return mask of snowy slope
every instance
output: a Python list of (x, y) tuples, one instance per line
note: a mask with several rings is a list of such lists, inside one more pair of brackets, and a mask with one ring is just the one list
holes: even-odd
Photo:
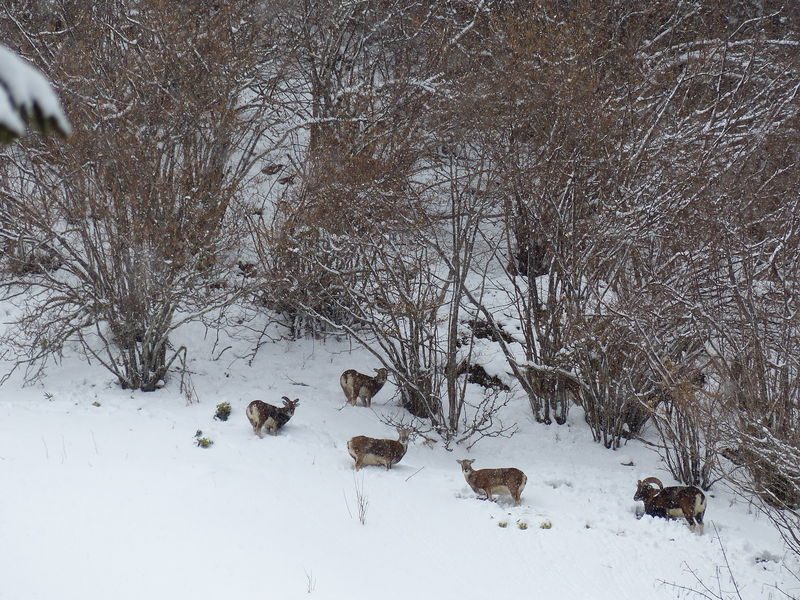
[[(369, 372), (373, 361), (343, 344), (305, 341), (264, 346), (251, 367), (226, 355), (216, 363), (196, 355), (191, 367), (199, 402), (186, 406), (174, 380), (165, 390), (150, 394), (123, 392), (100, 369), (69, 360), (32, 388), (9, 382), (0, 392), (0, 600), (278, 598), (310, 598), (331, 599), (379, 597), (384, 600), (415, 598), (472, 599), (491, 597), (634, 600), (686, 597), (661, 581), (692, 585), (691, 568), (710, 583), (723, 559), (712, 525), (717, 525), (744, 598), (782, 598), (774, 584), (800, 596), (800, 585), (783, 569), (781, 544), (766, 522), (722, 489), (711, 491), (705, 536), (694, 535), (681, 523), (635, 517), (635, 479), (655, 474), (669, 481), (652, 452), (633, 442), (620, 454), (596, 448), (576, 409), (567, 428), (530, 423), (522, 400), (511, 406), (521, 431), (510, 440), (486, 440), (469, 452), (429, 448), (414, 440), (403, 462), (390, 472), (370, 467), (355, 475), (344, 443), (355, 434), (394, 436), (371, 410), (343, 406), (337, 376), (347, 367)], [(529, 475), (521, 507), (479, 501), (465, 483), (455, 459), (475, 457), (476, 467), (517, 466)], [(282, 395), (301, 398), (300, 408), (278, 437), (255, 438), (243, 413), (248, 401), (258, 398), (277, 404)], [(389, 384), (372, 403), (376, 413), (396, 413)], [(355, 484), (362, 487), (369, 502), (364, 526), (357, 519)], [(234, 410), (228, 422), (213, 421), (214, 404), (229, 400)], [(210, 449), (200, 449), (192, 444), (197, 428), (216, 442)]]

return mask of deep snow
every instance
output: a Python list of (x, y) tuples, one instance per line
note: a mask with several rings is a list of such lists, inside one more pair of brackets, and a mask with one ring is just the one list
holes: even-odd
[[(635, 517), (635, 479), (652, 474), (671, 482), (652, 452), (634, 441), (617, 453), (596, 447), (576, 408), (567, 427), (532, 424), (522, 398), (513, 402), (505, 419), (516, 419), (521, 429), (511, 440), (485, 440), (470, 452), (429, 447), (414, 439), (404, 460), (392, 470), (367, 468), (355, 475), (344, 444), (356, 434), (395, 437), (377, 415), (401, 413), (391, 398), (394, 390), (390, 383), (375, 397), (372, 410), (346, 406), (337, 379), (346, 367), (368, 372), (377, 365), (368, 355), (339, 342), (278, 342), (263, 347), (251, 366), (227, 353), (215, 363), (196, 354), (190, 364), (198, 401), (187, 406), (174, 378), (164, 390), (148, 394), (121, 391), (103, 370), (71, 359), (51, 370), (44, 381), (23, 389), (15, 379), (0, 388), (0, 600), (290, 598), (475, 599), (488, 597), (609, 600), (678, 598), (687, 596), (663, 581), (695, 586), (690, 569), (715, 589), (717, 569), (725, 563), (713, 527), (718, 530), (744, 599), (785, 598), (774, 586), (800, 596), (800, 584), (784, 569), (782, 544), (765, 519), (720, 487), (710, 492), (704, 536), (692, 534), (683, 523)], [(521, 507), (478, 500), (463, 479), (456, 458), (475, 457), (475, 467), (517, 466), (529, 476)], [(279, 404), (282, 394), (302, 401), (294, 417), (277, 437), (256, 438), (245, 418), (244, 409), (253, 398)], [(216, 403), (228, 400), (234, 409), (227, 423), (212, 420)], [(356, 486), (362, 487), (368, 503), (365, 526), (357, 519)], [(211, 449), (196, 448), (193, 436), (198, 429), (215, 441)], [(733, 589), (724, 570), (720, 573), (723, 589)]]

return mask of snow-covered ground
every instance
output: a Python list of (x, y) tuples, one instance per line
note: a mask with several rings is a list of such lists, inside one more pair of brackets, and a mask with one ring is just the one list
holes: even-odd
[[(415, 439), (402, 463), (390, 471), (372, 467), (355, 474), (344, 444), (356, 434), (395, 437), (375, 413), (396, 413), (390, 384), (376, 396), (372, 409), (345, 407), (337, 376), (348, 367), (371, 373), (374, 361), (345, 344), (304, 341), (263, 346), (252, 366), (231, 359), (231, 351), (215, 362), (197, 355), (190, 365), (198, 401), (187, 406), (174, 379), (165, 390), (149, 394), (124, 392), (114, 385), (106, 372), (71, 359), (51, 370), (44, 382), (24, 388), (13, 381), (0, 388), (0, 600), (42, 600), (314, 598), (449, 599), (508, 598), (641, 600), (688, 597), (665, 582), (696, 587), (692, 571), (715, 589), (724, 557), (714, 533), (716, 526), (744, 599), (785, 598), (774, 586), (800, 596), (800, 584), (784, 569), (782, 544), (765, 519), (723, 489), (711, 490), (704, 535), (694, 535), (683, 523), (635, 517), (635, 479), (654, 474), (669, 482), (655, 455), (637, 442), (616, 453), (595, 447), (577, 409), (566, 427), (532, 424), (521, 399), (509, 408), (521, 429), (511, 440), (486, 440), (470, 451), (427, 447)], [(512, 507), (507, 497), (495, 503), (478, 500), (463, 479), (456, 458), (475, 457), (475, 467), (517, 466), (529, 476), (521, 507)], [(246, 420), (243, 409), (254, 398), (278, 404), (283, 394), (302, 401), (294, 417), (277, 437), (256, 438)], [(234, 410), (227, 423), (212, 420), (216, 403), (230, 401)], [(368, 499), (365, 525), (358, 522), (356, 488)], [(193, 445), (198, 428), (215, 442), (208, 450)], [(724, 570), (720, 574), (722, 590), (733, 589)]]

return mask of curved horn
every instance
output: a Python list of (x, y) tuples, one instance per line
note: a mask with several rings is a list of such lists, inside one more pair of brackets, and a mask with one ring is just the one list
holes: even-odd
[(285, 402), (290, 402), (290, 399), (286, 396), (282, 396), (281, 400), (282, 399)]
[(652, 484), (650, 483), (657, 485), (662, 491), (664, 488), (663, 483), (657, 478), (655, 477), (647, 477), (640, 482), (643, 484)]

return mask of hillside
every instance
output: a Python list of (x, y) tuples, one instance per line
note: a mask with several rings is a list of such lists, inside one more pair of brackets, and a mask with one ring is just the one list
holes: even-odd
[[(521, 430), (510, 440), (484, 440), (469, 453), (460, 447), (451, 452), (413, 440), (405, 459), (390, 472), (370, 467), (355, 475), (344, 443), (355, 434), (393, 436), (377, 417), (395, 412), (391, 383), (376, 397), (372, 411), (344, 406), (337, 375), (350, 366), (367, 371), (371, 359), (340, 344), (305, 341), (265, 345), (252, 365), (226, 357), (215, 362), (199, 358), (190, 363), (198, 401), (186, 406), (175, 379), (163, 390), (151, 394), (122, 392), (102, 370), (68, 359), (36, 386), (22, 388), (13, 381), (0, 389), (0, 598), (4, 600), (70, 599), (215, 598), (455, 598), (512, 597), (609, 600), (686, 598), (664, 582), (697, 587), (691, 570), (716, 590), (717, 571), (725, 562), (715, 531), (722, 541), (743, 599), (783, 598), (774, 585), (797, 595), (800, 587), (782, 567), (782, 544), (767, 522), (718, 485), (710, 493), (704, 536), (692, 534), (683, 523), (635, 517), (635, 479), (654, 474), (669, 482), (656, 455), (635, 441), (616, 453), (594, 446), (579, 409), (572, 410), (568, 425), (547, 427), (533, 423), (521, 397), (506, 410), (503, 418), (517, 421)], [(494, 504), (478, 500), (465, 483), (455, 459), (470, 456), (479, 467), (516, 465), (529, 475), (521, 507), (511, 507), (507, 497)], [(257, 397), (276, 404), (283, 394), (302, 401), (294, 417), (276, 438), (255, 438), (243, 414), (246, 404)], [(234, 409), (228, 422), (212, 420), (215, 403), (228, 400)], [(357, 520), (356, 486), (368, 500), (364, 526)], [(215, 442), (208, 450), (195, 447), (193, 436), (198, 428)], [(724, 569), (719, 573), (723, 591), (733, 589)]]
[[(456, 598), (800, 600), (800, 62), (800, 4), (781, 0), (681, 1), (350, 0), (49, 2), (17, 0), (0, 10), (0, 582), (0, 600), (288, 598)], [(397, 426), (410, 426), (410, 448), (396, 469), (354, 471), (347, 444), (357, 434), (394, 438)], [(456, 462), (483, 467), (516, 467), (528, 475), (520, 506), (478, 499)], [(285, 395), (300, 405), (279, 436), (256, 438), (244, 414), (254, 398), (279, 405)], [(645, 496), (650, 515), (706, 506), (696, 490), (647, 491), (653, 477), (708, 490), (703, 535), (681, 522), (638, 518)], [(384, 385), (370, 409), (346, 405), (338, 378), (347, 369), (373, 374), (366, 387)], [(257, 404), (269, 427), (284, 423), (294, 403), (285, 411)], [(230, 421), (212, 419), (222, 401), (233, 407)]]

